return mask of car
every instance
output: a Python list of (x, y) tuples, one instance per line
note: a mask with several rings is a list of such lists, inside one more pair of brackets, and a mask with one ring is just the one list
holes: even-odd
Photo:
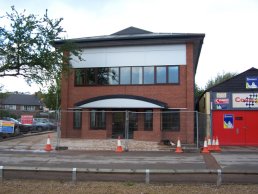
[(34, 118), (35, 121), (41, 123), (46, 124), (47, 125), (49, 130), (55, 130), (57, 127), (58, 126), (49, 120), (50, 119), (44, 118)]

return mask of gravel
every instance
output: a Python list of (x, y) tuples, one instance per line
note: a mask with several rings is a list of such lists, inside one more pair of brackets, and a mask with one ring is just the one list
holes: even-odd
[(138, 194), (160, 194), (164, 193), (168, 194), (170, 193), (183, 194), (187, 193), (188, 194), (217, 194), (229, 194), (258, 193), (258, 184), (236, 185), (223, 185), (217, 188), (216, 185), (208, 184), (150, 184), (127, 182), (78, 182), (74, 183), (70, 182), (50, 181), (26, 180), (5, 180), (0, 183), (0, 194), (6, 193), (11, 194), (35, 194), (33, 193), (42, 194), (50, 193), (61, 194), (82, 194), (86, 193), (103, 194), (101, 193), (110, 194), (115, 194), (119, 193), (124, 194), (131, 194), (129, 193)]

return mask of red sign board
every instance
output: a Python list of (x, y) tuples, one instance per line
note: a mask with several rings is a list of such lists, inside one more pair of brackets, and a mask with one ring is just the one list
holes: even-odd
[(229, 99), (227, 98), (223, 98), (225, 99), (215, 99), (215, 104), (229, 104)]
[(27, 125), (25, 124), (30, 124), (30, 126), (33, 122), (33, 115), (21, 115), (21, 123)]

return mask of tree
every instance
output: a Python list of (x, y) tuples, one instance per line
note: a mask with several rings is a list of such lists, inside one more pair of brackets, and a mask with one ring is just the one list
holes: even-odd
[(219, 72), (215, 78), (208, 80), (208, 81), (205, 87), (205, 90), (211, 88), (211, 87), (223, 82), (224, 81), (233, 77), (238, 74), (236, 73), (232, 73), (228, 72), (228, 73), (223, 72), (221, 75)]
[[(21, 13), (18, 13), (14, 7), (15, 6), (11, 6), (12, 12), (0, 17), (0, 19), (7, 19), (9, 26), (1, 26), (0, 27), (0, 77), (11, 76), (23, 76), (28, 83), (34, 82), (40, 84), (58, 79), (60, 76), (62, 71), (66, 70), (69, 66), (71, 55), (75, 56), (82, 60), (80, 50), (75, 47), (72, 43), (68, 41), (58, 48), (54, 48), (52, 44), (56, 40), (62, 39), (61, 35), (65, 32), (60, 24), (63, 19), (62, 18), (56, 19), (49, 19), (47, 10), (42, 18), (40, 18), (36, 15), (32, 14), (26, 15), (25, 10)], [(1, 22), (2, 25), (5, 23)]]

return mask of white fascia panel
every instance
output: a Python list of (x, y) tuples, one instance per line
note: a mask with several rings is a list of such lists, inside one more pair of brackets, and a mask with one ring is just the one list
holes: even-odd
[(139, 100), (132, 99), (116, 98), (114, 99), (110, 99), (100, 100), (84, 104), (84, 105), (79, 106), (79, 108), (164, 108), (160, 106), (155, 104)]
[(82, 57), (85, 61), (79, 61), (75, 58), (72, 59), (71, 63), (74, 68), (82, 68), (105, 67), (138, 66), (151, 66), (156, 65), (154, 66), (165, 65), (186, 65), (186, 44), (180, 44), (178, 45), (166, 45), (144, 46), (139, 46), (117, 47), (95, 48), (83, 49), (82, 53)]

